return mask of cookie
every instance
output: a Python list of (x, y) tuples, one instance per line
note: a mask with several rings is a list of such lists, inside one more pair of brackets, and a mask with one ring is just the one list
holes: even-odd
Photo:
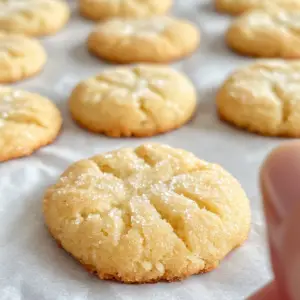
[(134, 148), (125, 148), (100, 155), (74, 163), (62, 175), (57, 182), (45, 192), (43, 209), (46, 223), (52, 235), (63, 248), (77, 259), (90, 271), (97, 274), (101, 279), (109, 279), (130, 283), (140, 283), (179, 280), (191, 275), (209, 271), (217, 267), (219, 263), (230, 251), (239, 246), (247, 239), (250, 227), (250, 213), (249, 202), (238, 181), (218, 165), (205, 162), (186, 151), (159, 144), (147, 144)]
[(0, 86), (0, 161), (5, 161), (11, 159), (29, 155), (34, 151), (41, 147), (50, 143), (55, 139), (59, 132), (62, 122), (61, 116), (59, 111), (51, 101), (37, 94), (34, 94), (26, 91), (9, 88), (11, 87)]
[(241, 128), (264, 135), (273, 136), (300, 137), (300, 103), (299, 99), (300, 87), (300, 62), (289, 62), (282, 60), (263, 60), (251, 65), (243, 68), (237, 71), (228, 78), (217, 94), (217, 105), (221, 118)]
[(193, 25), (187, 21), (165, 16), (156, 16), (146, 20), (120, 19), (113, 19), (99, 24), (89, 36), (88, 41), (88, 48), (90, 52), (101, 58), (114, 62), (119, 63), (148, 62), (163, 63), (179, 59), (188, 55), (197, 49), (200, 39), (200, 34), (198, 29)]
[(58, 31), (67, 23), (70, 14), (70, 10), (67, 4), (64, 0), (0, 0), (0, 31), (4, 31), (24, 34), (32, 36), (52, 35)]
[(41, 71), (46, 62), (46, 54), (44, 49), (40, 43), (36, 40), (22, 35), (14, 34), (8, 34), (0, 32), (0, 83), (8, 83), (13, 82), (30, 77)]
[(300, 42), (299, 38), (300, 30), (300, 11), (291, 11), (277, 10), (255, 10), (241, 16), (234, 20), (227, 33), (226, 39), (229, 46), (234, 50), (242, 54), (251, 56), (262, 57), (296, 58), (300, 58)]
[(163, 66), (151, 65), (143, 65), (132, 66), (109, 69), (98, 75), (83, 81), (76, 86), (71, 95), (69, 101), (69, 105), (72, 116), (79, 124), (93, 132), (103, 133), (106, 135), (115, 137), (126, 136), (134, 136), (141, 137), (154, 135), (172, 130), (181, 126), (189, 120), (195, 110), (196, 104), (196, 92), (191, 82), (182, 74), (174, 70)]
[(261, 8), (271, 9), (275, 7), (278, 8), (292, 10), (300, 9), (300, 0), (250, 0), (252, 1), (246, 0), (215, 0), (215, 5), (216, 9), (220, 12), (226, 13), (234, 15), (238, 15), (250, 10)]
[(79, 3), (80, 11), (81, 15), (89, 19), (96, 20), (100, 20), (118, 17), (125, 18), (146, 18), (150, 17), (154, 15), (162, 15), (168, 11), (172, 4), (173, 0), (121, 0), (117, 1), (105, 0), (80, 0)]

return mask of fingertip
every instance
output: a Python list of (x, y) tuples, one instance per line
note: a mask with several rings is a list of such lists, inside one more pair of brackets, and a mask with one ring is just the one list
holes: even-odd
[(271, 169), (272, 171), (274, 164), (278, 164), (278, 161), (285, 160), (287, 159), (285, 158), (293, 158), (296, 154), (297, 158), (300, 157), (300, 141), (290, 141), (292, 142), (288, 142), (284, 143), (272, 150), (264, 161), (260, 170), (260, 181), (263, 185), (263, 181), (266, 176)]
[(248, 299), (249, 300), (280, 300), (275, 282), (273, 281), (260, 290)]
[(299, 182), (300, 174), (300, 141), (291, 142), (285, 143), (273, 150), (268, 156), (263, 164), (260, 174), (260, 182), (265, 204), (269, 204), (269, 207), (273, 207), (273, 210), (278, 216), (283, 217), (295, 207), (296, 202), (299, 202), (300, 192), (300, 186)]

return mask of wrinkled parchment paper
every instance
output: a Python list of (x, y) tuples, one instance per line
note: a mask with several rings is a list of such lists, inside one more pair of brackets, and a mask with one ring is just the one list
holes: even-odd
[[(16, 86), (45, 95), (54, 101), (63, 112), (64, 122), (63, 130), (55, 143), (40, 150), (30, 157), (11, 161), (0, 164), (0, 300), (94, 300), (98, 299), (109, 300), (191, 300), (238, 300), (243, 299), (271, 278), (267, 255), (264, 222), (257, 183), (259, 166), (267, 153), (282, 140), (262, 137), (238, 130), (220, 122), (216, 116), (215, 101), (216, 90), (228, 74), (241, 65), (248, 63), (251, 59), (240, 57), (228, 50), (224, 43), (224, 33), (230, 21), (230, 17), (217, 14), (210, 0), (177, 0), (173, 9), (174, 14), (194, 22), (202, 30), (202, 39), (200, 49), (190, 57), (180, 62), (175, 63), (174, 67), (188, 74), (197, 87), (199, 102), (197, 114), (191, 122), (179, 130), (153, 138), (141, 139), (113, 139), (90, 133), (76, 126), (69, 116), (66, 100), (73, 87), (81, 80), (102, 70), (108, 65), (89, 55), (85, 46), (85, 40), (94, 23), (82, 19), (77, 13), (75, 0), (69, 2), (73, 9), (73, 15), (67, 27), (55, 36), (41, 39), (50, 57), (45, 69), (38, 77), (24, 81)], [(134, 146), (147, 141), (153, 141), (167, 143), (174, 147), (181, 147), (193, 152), (202, 159), (219, 163), (240, 180), (250, 199), (253, 213), (253, 221), (251, 235), (245, 245), (228, 256), (217, 270), (205, 275), (194, 276), (182, 282), (144, 285), (127, 285), (101, 281), (85, 272), (81, 266), (61, 249), (59, 249), (46, 230), (41, 212), (42, 195), (46, 187), (55, 182), (60, 173), (72, 162), (102, 152), (125, 146)]]

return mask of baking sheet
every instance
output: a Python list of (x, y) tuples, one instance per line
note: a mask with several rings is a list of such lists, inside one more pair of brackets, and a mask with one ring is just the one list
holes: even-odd
[[(63, 112), (64, 122), (63, 131), (55, 143), (40, 150), (30, 157), (11, 161), (0, 164), (0, 300), (63, 300), (67, 299), (82, 300), (137, 300), (165, 300), (199, 299), (234, 300), (243, 299), (270, 279), (270, 271), (265, 240), (265, 231), (259, 192), (257, 186), (259, 166), (267, 153), (282, 140), (262, 137), (240, 131), (220, 122), (217, 118), (214, 99), (217, 88), (232, 70), (252, 60), (237, 56), (229, 51), (224, 44), (224, 32), (231, 18), (214, 12), (212, 1), (198, 0), (177, 0), (172, 12), (176, 15), (188, 19), (198, 25), (203, 33), (200, 49), (192, 56), (173, 65), (188, 75), (197, 87), (199, 102), (196, 116), (191, 122), (182, 128), (170, 133), (152, 138), (142, 139), (113, 139), (90, 133), (76, 126), (71, 119), (67, 107), (66, 100), (72, 89), (79, 81), (110, 66), (89, 55), (85, 46), (85, 40), (94, 24), (79, 17), (76, 8), (76, 1), (69, 1), (73, 10), (73, 15), (67, 27), (55, 36), (42, 39), (49, 56), (45, 70), (38, 76), (16, 85), (18, 87), (41, 93), (54, 101)], [(228, 256), (217, 270), (204, 275), (193, 276), (183, 282), (142, 285), (127, 285), (101, 281), (85, 272), (80, 265), (55, 244), (44, 226), (41, 211), (42, 196), (46, 187), (55, 182), (60, 173), (72, 162), (102, 152), (125, 146), (135, 146), (148, 141), (167, 143), (174, 147), (181, 147), (193, 152), (200, 158), (220, 164), (240, 180), (250, 199), (253, 215), (253, 221), (251, 235), (245, 245)]]

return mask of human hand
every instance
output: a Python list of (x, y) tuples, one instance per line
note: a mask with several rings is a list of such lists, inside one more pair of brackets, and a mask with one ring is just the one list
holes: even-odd
[(249, 300), (300, 300), (300, 142), (292, 142), (283, 145), (273, 151), (266, 160), (261, 171), (261, 186), (267, 223), (271, 257), (274, 274), (274, 280), (256, 294), (249, 298)]

